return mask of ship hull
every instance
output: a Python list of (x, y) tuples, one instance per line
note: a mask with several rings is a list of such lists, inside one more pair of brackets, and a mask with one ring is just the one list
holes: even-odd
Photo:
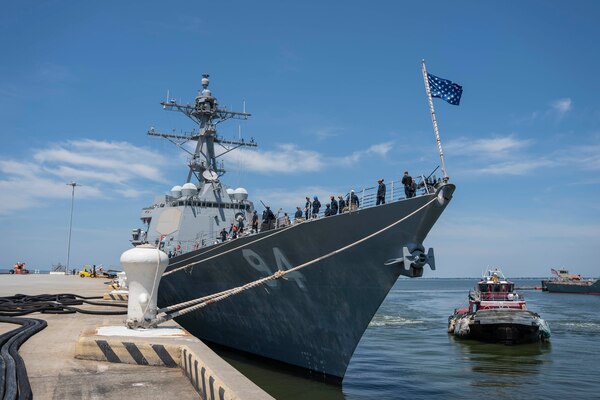
[[(402, 259), (404, 247), (420, 247), (428, 233), (447, 205), (454, 190), (454, 185), (446, 184), (435, 193), (303, 223), (274, 231), (267, 231), (206, 248), (171, 259), (167, 272), (177, 271), (162, 277), (158, 295), (159, 306), (163, 307), (240, 286), (272, 274), (278, 270), (286, 270), (314, 260), (325, 255), (329, 256), (285, 277), (245, 291), (180, 317), (175, 320), (197, 338), (231, 348), (282, 362), (321, 374), (325, 377), (343, 378), (355, 348), (375, 313), (404, 268), (403, 263), (384, 264), (389, 260)], [(192, 267), (180, 268), (193, 263)]]
[(600, 295), (600, 280), (590, 281), (569, 282), (545, 281), (545, 287), (548, 292), (561, 293), (587, 294)]
[[(458, 337), (492, 343), (513, 344), (533, 343), (534, 342), (544, 341), (550, 336), (540, 329), (540, 325), (544, 324), (537, 314), (527, 310), (511, 309), (490, 309), (488, 310), (481, 310), (474, 313), (470, 313), (451, 316), (449, 319), (449, 332)], [(465, 323), (468, 325), (468, 329), (464, 328)]]
[(530, 311), (522, 310), (483, 310), (477, 312), (474, 317), (473, 322), (470, 326), (470, 337), (482, 341), (507, 344), (517, 344), (537, 342), (542, 339), (539, 327), (536, 321), (536, 315)]

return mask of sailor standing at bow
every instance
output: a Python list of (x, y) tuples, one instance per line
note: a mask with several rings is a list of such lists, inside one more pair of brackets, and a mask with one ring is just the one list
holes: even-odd
[(335, 196), (331, 195), (330, 198), (331, 215), (335, 215), (338, 213), (338, 209), (339, 205), (335, 198)]
[(383, 178), (382, 178), (378, 180), (378, 185), (376, 205), (385, 204), (386, 186), (383, 182)]
[(252, 224), (251, 233), (258, 233), (258, 217), (257, 212), (255, 209), (252, 216), (251, 226)]
[(305, 210), (304, 208), (305, 214), (305, 219), (308, 220), (312, 214), (312, 204), (309, 197), (308, 196), (306, 197)]
[(318, 216), (321, 205), (320, 201), (319, 201), (317, 196), (315, 195), (313, 199), (312, 206), (312, 218), (318, 218)]

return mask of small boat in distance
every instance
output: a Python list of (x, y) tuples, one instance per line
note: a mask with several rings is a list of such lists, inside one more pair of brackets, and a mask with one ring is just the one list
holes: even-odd
[(542, 280), (542, 290), (550, 292), (561, 293), (593, 294), (600, 295), (600, 279), (585, 279), (580, 276), (582, 275), (571, 275), (567, 269), (558, 269), (560, 270), (551, 269), (551, 273), (556, 276), (554, 278)]
[(514, 291), (514, 283), (506, 279), (501, 271), (497, 269), (485, 271), (483, 278), (469, 294), (469, 303), (468, 307), (457, 308), (448, 319), (448, 332), (458, 337), (490, 342), (496, 342), (508, 344), (515, 344), (535, 342), (548, 340), (551, 334), (548, 325), (538, 314), (528, 310), (524, 297)]

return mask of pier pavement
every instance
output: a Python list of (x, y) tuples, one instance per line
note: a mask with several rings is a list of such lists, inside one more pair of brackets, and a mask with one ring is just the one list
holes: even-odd
[[(156, 366), (144, 366), (75, 359), (76, 345), (82, 331), (103, 326), (115, 326), (123, 324), (125, 316), (90, 315), (78, 313), (72, 314), (51, 314), (31, 313), (27, 317), (45, 319), (49, 323), (46, 328), (32, 337), (20, 347), (19, 353), (24, 360), (35, 399), (122, 399), (132, 400), (149, 398), (171, 400), (198, 399), (200, 396), (181, 369)], [(97, 278), (81, 278), (77, 276), (32, 274), (28, 275), (0, 275), (0, 296), (11, 296), (17, 294), (31, 295), (69, 293), (85, 296), (101, 296), (108, 291), (107, 279)], [(231, 370), (238, 374), (231, 379), (237, 385), (241, 384), (244, 391), (248, 388), (247, 394), (255, 391), (252, 384), (228, 365), (218, 364), (222, 370), (232, 376)], [(11, 324), (0, 324), (0, 334), (18, 326)], [(85, 305), (77, 307), (101, 310), (110, 308)], [(209, 350), (200, 350), (207, 352), (201, 356), (215, 359), (214, 353), (208, 355)], [(247, 398), (270, 398), (267, 394), (256, 397), (251, 395)], [(238, 392), (235, 398), (246, 398), (245, 394)]]

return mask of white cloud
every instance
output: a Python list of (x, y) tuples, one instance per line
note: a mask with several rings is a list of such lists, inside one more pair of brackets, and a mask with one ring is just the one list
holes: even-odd
[(341, 164), (349, 166), (355, 164), (363, 158), (375, 155), (376, 156), (384, 157), (391, 150), (393, 146), (393, 142), (383, 142), (385, 143), (376, 144), (371, 146), (365, 150), (357, 151), (347, 156), (343, 156), (335, 161)]
[(36, 162), (21, 161), (10, 159), (0, 159), (0, 202), (4, 205), (0, 210), (0, 214), (10, 214), (15, 211), (43, 205), (50, 199), (68, 198), (71, 194), (71, 190), (65, 186), (67, 182), (74, 180), (83, 185), (76, 189), (78, 197), (89, 198), (109, 197), (116, 195), (130, 198), (143, 192), (134, 186), (140, 178), (156, 182), (166, 181), (161, 171), (167, 164), (166, 159), (158, 153), (138, 147), (126, 142), (113, 142), (89, 140), (78, 140), (53, 145), (48, 148), (35, 150), (31, 158)]
[(159, 169), (166, 164), (165, 158), (159, 154), (146, 149), (140, 148), (126, 142), (112, 142), (84, 139), (55, 145), (50, 148), (37, 150), (33, 156), (35, 160), (47, 167), (48, 172), (65, 179), (91, 178), (106, 182), (125, 184), (135, 178), (140, 177), (159, 182), (165, 181)]
[(507, 136), (498, 136), (490, 138), (483, 138), (474, 140), (466, 138), (460, 138), (450, 142), (444, 146), (448, 151), (458, 155), (471, 155), (475, 157), (490, 158), (500, 158), (510, 156), (514, 151), (526, 148), (531, 144), (531, 140), (521, 140), (512, 135)]
[(272, 151), (258, 151), (243, 149), (239, 149), (226, 155), (225, 158), (236, 165), (242, 164), (245, 169), (256, 172), (265, 173), (282, 173), (289, 174), (318, 171), (323, 168), (323, 156), (319, 153), (308, 150), (304, 150), (293, 144), (278, 145), (276, 149)]
[(334, 137), (339, 136), (339, 129), (335, 127), (324, 127), (315, 130), (310, 134), (317, 138), (318, 141), (322, 141)]
[[(594, 248), (585, 244), (592, 243), (594, 238), (600, 237), (600, 227), (592, 222), (588, 223), (582, 221), (574, 225), (569, 217), (546, 220), (537, 216), (523, 217), (512, 217), (508, 214), (496, 215), (488, 213), (484, 215), (454, 215), (444, 214), (427, 239), (427, 244), (434, 247), (439, 261), (438, 276), (456, 276), (456, 271), (470, 271), (469, 275), (474, 276), (487, 267), (500, 266), (504, 273), (512, 277), (535, 276), (544, 276), (549, 273), (549, 268), (572, 263), (574, 255), (583, 259), (593, 256)], [(580, 273), (593, 274), (593, 267), (586, 267)], [(469, 244), (466, 252), (464, 243)], [(557, 251), (548, 251), (549, 247)]]
[(576, 166), (585, 171), (595, 171), (600, 170), (600, 144), (594, 144), (590, 145), (581, 145), (573, 146), (560, 150), (557, 155), (556, 159), (564, 165)]
[(470, 141), (464, 138), (459, 139), (449, 143), (446, 147), (447, 153), (457, 157), (455, 161), (460, 164), (466, 173), (481, 174), (526, 175), (540, 169), (547, 168), (575, 168), (582, 171), (600, 171), (600, 144), (591, 144), (566, 146), (543, 155), (536, 154), (532, 151), (527, 151), (532, 141), (518, 139), (511, 135), (504, 137), (498, 137), (490, 139), (481, 139)]
[(382, 157), (388, 154), (394, 145), (392, 141), (373, 145), (365, 150), (357, 151), (349, 155), (340, 157), (330, 157), (315, 151), (302, 149), (296, 145), (292, 144), (282, 144), (277, 146), (275, 151), (267, 151), (240, 149), (225, 155), (225, 159), (235, 165), (243, 165), (245, 170), (263, 173), (279, 173), (290, 174), (312, 172), (323, 170), (326, 165), (337, 164), (346, 166), (355, 164), (362, 159), (367, 157), (376, 156)]
[(535, 170), (542, 168), (553, 167), (558, 164), (554, 161), (544, 159), (532, 159), (525, 161), (512, 161), (494, 164), (493, 164), (477, 169), (477, 173), (487, 175), (487, 174), (504, 175), (526, 175)]
[(562, 117), (563, 116), (572, 109), (572, 100), (569, 98), (565, 98), (563, 99), (559, 99), (553, 102), (552, 105), (552, 110), (556, 113), (558, 117)]

